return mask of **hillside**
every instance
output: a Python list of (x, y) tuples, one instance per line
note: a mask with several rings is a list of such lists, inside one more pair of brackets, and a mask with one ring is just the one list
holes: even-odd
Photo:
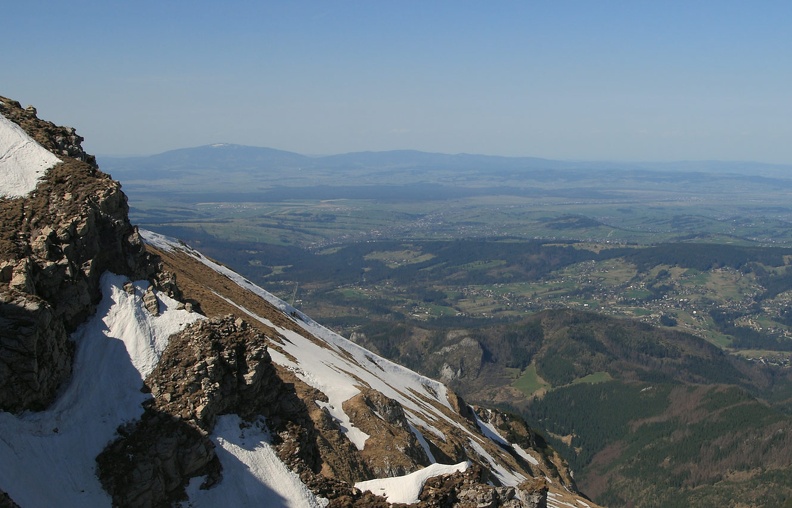
[(333, 333), (230, 270), (177, 241), (137, 230), (129, 221), (127, 203), (118, 183), (99, 171), (93, 158), (82, 151), (75, 131), (37, 119), (35, 110), (0, 96), (0, 175), (0, 320), (0, 506), (164, 506), (185, 502), (190, 506), (385, 506), (390, 502), (427, 506), (593, 506), (577, 490), (565, 462), (517, 416), (469, 405), (442, 384), (393, 363)]
[(567, 309), (542, 311), (517, 322), (456, 329), (432, 329), (431, 324), (370, 322), (352, 336), (358, 343), (407, 364), (428, 375), (439, 377), (470, 401), (486, 401), (526, 417), (571, 464), (577, 483), (599, 503), (614, 506), (778, 506), (792, 497), (791, 443), (788, 436), (791, 386), (789, 369), (768, 366), (734, 356), (691, 334), (604, 315)]

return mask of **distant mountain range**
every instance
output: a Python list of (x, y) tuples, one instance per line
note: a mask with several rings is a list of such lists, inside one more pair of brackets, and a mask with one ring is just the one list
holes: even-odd
[(786, 177), (792, 166), (750, 162), (712, 161), (635, 162), (587, 161), (566, 161), (529, 157), (511, 157), (463, 153), (457, 154), (432, 153), (412, 150), (374, 151), (356, 152), (333, 155), (311, 156), (271, 148), (222, 143), (174, 150), (148, 156), (117, 157), (105, 156), (98, 158), (102, 167), (111, 168), (116, 171), (138, 171), (150, 169), (205, 169), (223, 167), (238, 169), (254, 169), (266, 166), (281, 169), (293, 168), (298, 169), (341, 168), (350, 169), (369, 168), (390, 169), (403, 168), (446, 169), (533, 170), (602, 170), (724, 173), (772, 177)]
[[(406, 150), (379, 152), (361, 152), (315, 157), (275, 149), (228, 144), (216, 144), (170, 151), (146, 157), (99, 158), (102, 169), (121, 182), (134, 201), (148, 197), (158, 200), (189, 202), (262, 202), (286, 199), (360, 199), (431, 200), (460, 199), (472, 196), (536, 196), (538, 191), (547, 196), (595, 199), (621, 199), (625, 192), (638, 192), (639, 199), (645, 199), (648, 191), (661, 198), (673, 198), (683, 195), (714, 195), (727, 200), (731, 192), (752, 192), (764, 197), (792, 188), (792, 166), (709, 161), (658, 163), (635, 163), (583, 161), (563, 161), (526, 157), (506, 157), (466, 154), (441, 154)], [(785, 194), (775, 198), (785, 202)]]

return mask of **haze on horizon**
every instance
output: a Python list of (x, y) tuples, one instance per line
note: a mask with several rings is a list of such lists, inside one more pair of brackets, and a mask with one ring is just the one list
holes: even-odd
[(32, 0), (4, 5), (6, 23), (0, 35), (4, 73), (0, 94), (37, 107), (40, 117), (78, 128), (87, 151), (101, 155), (139, 155), (220, 142), (277, 148), (310, 155), (397, 149), (587, 160), (725, 160), (792, 164), (792, 36), (792, 3), (780, 0), (753, 2), (726, 0), (717, 2), (657, 1), (592, 2), (583, 0), (478, 2), (246, 1), (101, 2), (82, 0), (59, 2)]

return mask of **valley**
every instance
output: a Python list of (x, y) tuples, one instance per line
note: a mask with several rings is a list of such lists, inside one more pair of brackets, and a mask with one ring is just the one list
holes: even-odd
[[(751, 506), (761, 499), (779, 506), (792, 497), (786, 428), (792, 421), (792, 310), (792, 208), (788, 204), (789, 181), (774, 168), (673, 167), (632, 169), (585, 163), (583, 169), (552, 161), (500, 161), (500, 170), (452, 166), (461, 159), (427, 163), (435, 154), (408, 153), (407, 162), (395, 163), (401, 154), (369, 154), (366, 163), (348, 161), (362, 155), (337, 156), (333, 170), (300, 161), (301, 170), (272, 181), (273, 166), (239, 168), (212, 193), (197, 188), (212, 172), (189, 162), (185, 151), (177, 167), (134, 171), (133, 161), (104, 164), (112, 174), (127, 174), (132, 217), (141, 227), (184, 240), (357, 344), (445, 383), (468, 400), (493, 405), (524, 418), (571, 464), (581, 488), (600, 504), (615, 506), (724, 506), (734, 499)], [(191, 174), (191, 188), (168, 182), (170, 172)], [(147, 170), (156, 180), (140, 178)]]

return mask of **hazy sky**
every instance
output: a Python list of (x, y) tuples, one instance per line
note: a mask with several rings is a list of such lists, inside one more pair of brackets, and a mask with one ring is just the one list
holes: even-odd
[(665, 0), (505, 1), (224, 1), (18, 0), (4, 3), (0, 33), (0, 94), (37, 107), (40, 117), (76, 127), (88, 151), (102, 155), (156, 153), (170, 149), (220, 142), (265, 146), (309, 154), (395, 149), (533, 156), (563, 159), (654, 160), (717, 159), (792, 163), (792, 1)]

